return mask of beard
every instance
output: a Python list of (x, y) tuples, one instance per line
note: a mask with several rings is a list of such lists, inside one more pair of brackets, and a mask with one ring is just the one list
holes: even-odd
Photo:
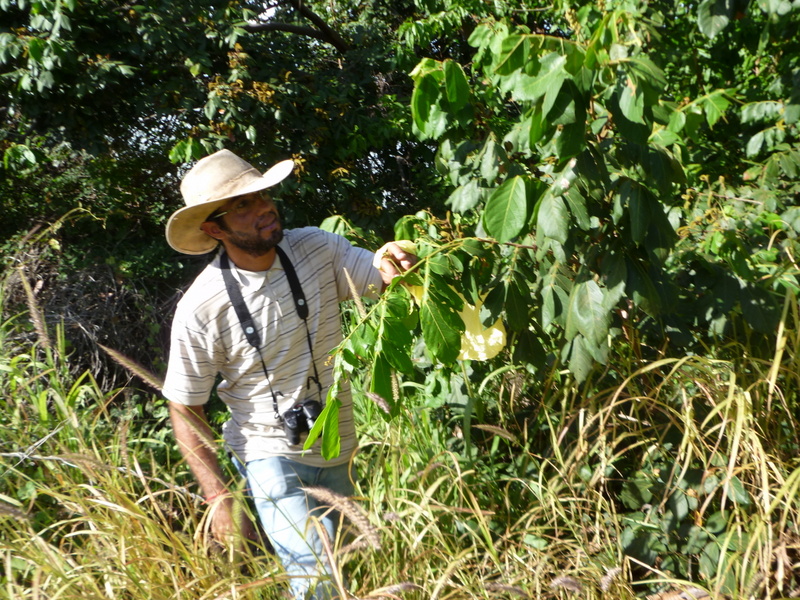
[(263, 238), (255, 235), (229, 232), (226, 242), (240, 250), (252, 256), (263, 256), (275, 248), (284, 236), (282, 228), (280, 226), (267, 238)]

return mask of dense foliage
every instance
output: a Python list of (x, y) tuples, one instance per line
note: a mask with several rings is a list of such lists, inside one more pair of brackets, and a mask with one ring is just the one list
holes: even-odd
[[(681, 583), (736, 597), (788, 597), (800, 588), (798, 543), (797, 257), (800, 226), (800, 4), (786, 0), (704, 0), (696, 5), (628, 0), (541, 5), (457, 0), (237, 3), (193, 2), (120, 5), (102, 0), (2, 0), (0, 151), (4, 265), (2, 388), (8, 485), (0, 490), (12, 516), (1, 537), (17, 575), (5, 577), (21, 593), (42, 578), (40, 551), (50, 544), (81, 565), (77, 532), (98, 527), (113, 537), (115, 519), (90, 521), (91, 496), (135, 514), (144, 531), (159, 527), (165, 507), (152, 501), (152, 476), (176, 509), (168, 518), (185, 562), (196, 549), (186, 542), (196, 513), (164, 424), (164, 402), (130, 385), (115, 396), (116, 377), (98, 342), (160, 371), (172, 298), (205, 259), (176, 258), (163, 241), (164, 220), (180, 203), (176, 190), (182, 168), (220, 146), (237, 150), (262, 167), (290, 155), (299, 163), (281, 204), (288, 225), (324, 224), (371, 248), (390, 238), (413, 241), (422, 261), (377, 303), (347, 307), (345, 343), (334, 352), (338, 373), (356, 387), (366, 448), (360, 457), (370, 518), (393, 514), (382, 534), (392, 550), (350, 561), (358, 593), (411, 581), (384, 593), (437, 597), (452, 588), (455, 595), (583, 593), (632, 597), (637, 582), (648, 579), (648, 591)], [(98, 492), (97, 473), (43, 457), (38, 440), (49, 443), (53, 458), (76, 452), (139, 474), (141, 487), (109, 477)], [(497, 325), (506, 331), (502, 352), (464, 359), (464, 330)], [(99, 585), (91, 569), (74, 589), (82, 595), (128, 589), (123, 569)], [(117, 422), (126, 423), (137, 459), (106, 452)], [(218, 574), (193, 566), (198, 576), (170, 584), (202, 595)], [(32, 536), (42, 544), (14, 555), (19, 539)], [(337, 452), (337, 437), (322, 427), (326, 452)], [(335, 387), (325, 416), (336, 419)], [(49, 472), (58, 473), (60, 488), (49, 488)], [(75, 414), (95, 415), (88, 430)], [(13, 313), (29, 313), (35, 332)], [(74, 507), (56, 510), (54, 498)]]

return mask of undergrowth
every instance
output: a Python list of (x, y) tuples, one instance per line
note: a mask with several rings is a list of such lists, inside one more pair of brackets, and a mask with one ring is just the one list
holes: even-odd
[[(469, 384), (470, 372), (430, 389), (412, 385), (401, 413), (390, 421), (354, 381), (363, 448), (357, 458), (359, 494), (340, 508), (349, 517), (348, 537), (331, 541), (327, 550), (351, 595), (363, 598), (601, 598), (668, 597), (672, 590), (683, 597), (778, 598), (800, 594), (800, 479), (797, 389), (798, 314), (795, 300), (788, 297), (772, 360), (752, 358), (744, 345), (735, 350), (736, 361), (694, 356), (615, 365), (625, 376), (610, 387), (577, 386), (557, 370), (537, 379), (510, 368)], [(283, 598), (287, 578), (264, 546), (241, 552), (209, 543), (207, 533), (211, 508), (200, 500), (173, 444), (160, 398), (128, 387), (105, 392), (90, 374), (73, 375), (62, 329), (43, 322), (30, 289), (28, 311), (2, 322), (0, 441), (0, 587), (9, 598), (151, 598), (156, 599)], [(464, 390), (480, 391), (484, 419), (476, 419)], [(33, 323), (35, 342), (22, 346), (14, 332)]]

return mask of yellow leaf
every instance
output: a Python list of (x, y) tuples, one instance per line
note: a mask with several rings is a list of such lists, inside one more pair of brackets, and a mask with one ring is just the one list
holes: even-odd
[(506, 341), (506, 330), (500, 318), (491, 326), (485, 329), (480, 318), (480, 309), (483, 303), (479, 301), (475, 307), (465, 302), (460, 315), (465, 325), (465, 330), (461, 340), (461, 351), (458, 360), (487, 360), (497, 355), (504, 348)]

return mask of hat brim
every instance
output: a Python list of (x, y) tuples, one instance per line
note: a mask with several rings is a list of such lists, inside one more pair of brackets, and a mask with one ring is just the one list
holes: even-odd
[(173, 249), (184, 254), (194, 255), (205, 254), (215, 249), (219, 241), (209, 236), (200, 229), (200, 225), (205, 222), (210, 214), (223, 205), (231, 198), (260, 191), (278, 184), (291, 174), (294, 168), (294, 163), (291, 159), (279, 162), (261, 176), (243, 187), (236, 189), (235, 193), (219, 198), (212, 198), (200, 204), (185, 207), (173, 213), (167, 224), (166, 231), (166, 237), (169, 244)]

